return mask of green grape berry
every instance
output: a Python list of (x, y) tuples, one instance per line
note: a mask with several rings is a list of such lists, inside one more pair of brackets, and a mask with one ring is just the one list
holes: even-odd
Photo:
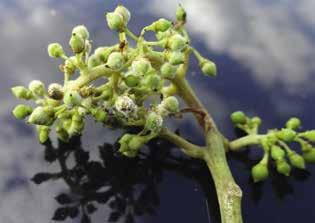
[(261, 181), (265, 180), (269, 175), (269, 173), (267, 165), (262, 163), (260, 163), (256, 164), (252, 169), (251, 172), (253, 179), (255, 183)]
[(293, 152), (289, 154), (288, 157), (290, 161), (290, 162), (292, 165), (293, 166), (299, 169), (305, 169), (305, 162), (302, 156), (296, 153), (297, 152)]
[(278, 138), (286, 142), (291, 142), (296, 138), (297, 134), (294, 130), (285, 128), (286, 129), (283, 129), (277, 132), (276, 135)]
[(166, 98), (161, 102), (162, 107), (170, 113), (175, 113), (179, 111), (179, 103), (176, 97), (174, 96), (170, 96)]
[(101, 60), (100, 59), (97, 55), (93, 54), (95, 55), (91, 55), (88, 60), (88, 68), (92, 68), (97, 66), (101, 64)]
[(146, 129), (152, 132), (157, 133), (161, 130), (163, 124), (163, 120), (162, 116), (154, 112), (150, 112), (146, 119), (145, 128)]
[(170, 21), (163, 18), (161, 18), (150, 25), (147, 30), (150, 30), (156, 32), (164, 32), (168, 30), (172, 25), (172, 23)]
[(49, 138), (49, 134), (51, 129), (49, 127), (45, 126), (37, 126), (38, 138), (40, 143), (45, 143)]
[(174, 51), (173, 53), (172, 51), (169, 57), (169, 60), (170, 64), (175, 65), (179, 65), (183, 63), (184, 63), (185, 59), (185, 57), (184, 53), (183, 53), (179, 51)]
[(233, 112), (230, 117), (232, 122), (234, 123), (232, 124), (245, 124), (247, 122), (247, 118), (244, 112), (240, 111), (235, 111), (237, 112)]
[(118, 5), (114, 11), (114, 13), (119, 14), (120, 14), (123, 18), (124, 23), (126, 26), (129, 21), (131, 17), (130, 11), (125, 7), (122, 5)]
[(188, 42), (184, 37), (179, 34), (174, 34), (176, 35), (171, 36), (168, 43), (169, 48), (174, 51), (180, 51), (186, 47)]
[(305, 132), (300, 134), (301, 136), (312, 142), (315, 142), (315, 130), (309, 130), (311, 131), (307, 131)]
[(34, 80), (30, 82), (28, 88), (29, 86), (29, 89), (34, 95), (39, 96), (40, 96), (40, 97), (44, 95), (45, 91), (45, 87), (43, 83), (41, 81), (37, 80)]
[(100, 61), (105, 63), (107, 60), (110, 54), (113, 52), (113, 48), (111, 47), (99, 47), (94, 51), (94, 55), (96, 55), (99, 59)]
[(50, 107), (45, 107), (39, 106), (35, 108), (31, 114), (28, 120), (28, 123), (39, 125), (49, 126), (53, 123), (54, 119), (54, 113), (52, 108)]
[(73, 57), (68, 58), (70, 59), (65, 60), (65, 63), (63, 67), (65, 73), (70, 74), (70, 75), (74, 74), (74, 73), (76, 69), (76, 67), (73, 61), (76, 59)]
[(276, 168), (277, 172), (286, 176), (289, 176), (291, 171), (291, 167), (290, 166), (284, 159), (279, 159), (281, 160), (277, 160), (276, 163)]
[(291, 118), (287, 121), (285, 127), (286, 125), (286, 128), (292, 129), (294, 130), (300, 127), (301, 126), (301, 122), (300, 119), (296, 118), (297, 117), (293, 117)]
[(101, 122), (105, 122), (107, 120), (108, 116), (107, 112), (106, 112), (101, 109), (96, 109), (95, 113), (94, 111), (93, 114), (93, 115), (96, 121)]
[(67, 132), (63, 127), (59, 126), (56, 127), (56, 132), (58, 139), (62, 141), (63, 142), (68, 142), (69, 140), (69, 136)]
[(83, 25), (79, 25), (75, 27), (74, 27), (72, 31), (72, 34), (78, 35), (82, 37), (85, 40), (89, 39), (89, 33), (87, 28)]
[(85, 40), (79, 35), (75, 35), (77, 34), (73, 33), (70, 39), (69, 44), (73, 52), (73, 53), (78, 54), (82, 53), (84, 51), (85, 47)]
[(16, 119), (23, 119), (30, 115), (31, 114), (33, 110), (31, 106), (25, 105), (19, 104), (21, 105), (17, 105), (13, 110), (12, 113)]
[(133, 61), (132, 66), (133, 71), (137, 74), (143, 74), (143, 75), (147, 73), (151, 68), (151, 63), (146, 59), (143, 58)]
[(309, 163), (313, 163), (311, 164), (315, 163), (315, 150), (314, 148), (310, 148), (312, 149), (309, 149), (305, 151), (303, 151), (303, 157), (305, 161), (305, 162)]
[(260, 126), (262, 121), (259, 117), (256, 116), (251, 119), (251, 123), (255, 126)]
[(28, 89), (22, 86), (14, 86), (16, 87), (12, 87), (11, 90), (12, 93), (16, 98), (21, 99), (28, 100), (32, 99), (33, 96), (31, 91)]
[(203, 60), (205, 61), (202, 61), (199, 65), (203, 73), (208, 76), (215, 77), (217, 74), (217, 69), (215, 63), (211, 62), (213, 61), (207, 60)]
[(140, 77), (137, 75), (131, 73), (129, 74), (124, 77), (124, 81), (127, 86), (132, 88), (138, 86), (140, 82)]
[(161, 76), (164, 78), (171, 79), (175, 78), (177, 70), (177, 66), (175, 66), (170, 63), (165, 63), (161, 66), (160, 70), (161, 72)]
[(64, 96), (63, 100), (65, 104), (69, 107), (71, 107), (81, 105), (82, 99), (79, 93), (78, 92), (74, 90), (69, 90), (71, 91), (67, 91)]
[(49, 56), (53, 58), (60, 58), (64, 56), (65, 56), (65, 54), (62, 46), (58, 43), (53, 43), (49, 44), (47, 49), (48, 53)]
[(187, 15), (185, 10), (180, 3), (178, 7), (177, 6), (176, 15), (176, 19), (177, 21), (185, 23), (186, 21), (186, 17)]
[(271, 148), (271, 157), (275, 160), (280, 160), (284, 159), (285, 155), (285, 152), (281, 147), (274, 145)]
[(107, 61), (107, 65), (111, 68), (115, 70), (116, 70), (120, 69), (123, 65), (124, 63), (124, 59), (123, 55), (119, 52), (114, 52), (110, 54)]
[(63, 87), (59, 84), (57, 83), (53, 83), (48, 86), (48, 96), (53, 99), (56, 100), (62, 100), (64, 95)]
[(143, 146), (146, 141), (145, 137), (136, 135), (132, 137), (128, 143), (128, 146), (130, 150), (136, 151), (142, 146)]
[(157, 91), (161, 89), (163, 85), (163, 81), (161, 77), (159, 75), (155, 74), (149, 74), (151, 75), (147, 75), (144, 80), (144, 86), (145, 86), (151, 90), (153, 91)]
[(121, 32), (125, 29), (126, 25), (124, 19), (124, 18), (120, 13), (110, 12), (106, 14), (106, 18), (108, 26), (111, 30), (115, 30), (116, 31)]

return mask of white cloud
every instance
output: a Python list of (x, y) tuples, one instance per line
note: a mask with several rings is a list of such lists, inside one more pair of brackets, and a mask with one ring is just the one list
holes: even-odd
[(315, 20), (315, 15), (312, 10), (314, 7), (314, 2), (309, 0), (295, 1), (275, 1), (266, 3), (260, 0), (238, 0), (234, 1), (224, 0), (217, 1), (213, 0), (191, 0), (175, 1), (159, 0), (154, 2), (150, 8), (152, 13), (169, 17), (174, 14), (177, 5), (180, 1), (188, 11), (188, 28), (195, 36), (199, 36), (210, 49), (221, 54), (226, 54), (250, 68), (255, 78), (266, 87), (274, 86), (276, 82), (284, 84), (289, 91), (303, 90), (304, 84), (308, 83), (311, 73), (315, 71), (315, 63), (312, 63), (315, 57), (315, 42), (311, 40), (307, 33), (302, 30), (300, 22), (307, 28), (311, 30)]

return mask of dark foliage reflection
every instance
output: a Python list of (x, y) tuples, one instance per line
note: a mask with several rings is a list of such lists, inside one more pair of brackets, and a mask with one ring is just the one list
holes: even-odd
[[(170, 171), (195, 181), (202, 189), (208, 204), (211, 222), (220, 222), (218, 205), (216, 200), (214, 186), (207, 169), (201, 162), (178, 155), (172, 144), (160, 139), (154, 140), (147, 145), (148, 149), (144, 149), (137, 158), (128, 158), (121, 155), (118, 151), (118, 143), (113, 144), (105, 143), (98, 148), (99, 161), (90, 159), (90, 152), (82, 148), (80, 136), (71, 139), (69, 143), (58, 142), (58, 146), (55, 148), (50, 141), (45, 144), (44, 156), (46, 161), (50, 163), (55, 162), (59, 164), (61, 171), (54, 173), (36, 173), (32, 179), (34, 183), (40, 184), (46, 181), (61, 179), (69, 186), (68, 193), (64, 193), (58, 194), (55, 199), (61, 207), (56, 209), (51, 220), (62, 221), (69, 219), (79, 218), (82, 223), (87, 223), (91, 222), (91, 216), (103, 205), (109, 206), (110, 211), (106, 220), (108, 222), (113, 222), (122, 221), (126, 223), (138, 222), (139, 217), (156, 215), (159, 209), (160, 199), (158, 188), (163, 179), (163, 172)], [(271, 184), (274, 191), (278, 198), (282, 199), (287, 195), (294, 193), (294, 189), (289, 180), (273, 171), (271, 174)], [(250, 168), (257, 160), (253, 160), (249, 155), (251, 150), (247, 150), (239, 153), (232, 153), (229, 158), (242, 163), (249, 172)], [(259, 203), (260, 200), (264, 193), (263, 184), (254, 184), (249, 180), (247, 187), (251, 188), (249, 192), (254, 203)], [(309, 177), (309, 172), (294, 170), (292, 174), (294, 180), (303, 181)]]
[[(160, 203), (157, 187), (163, 181), (163, 171), (173, 171), (185, 177), (190, 178), (199, 183), (207, 197), (211, 193), (212, 200), (207, 200), (211, 209), (211, 220), (219, 221), (216, 199), (213, 199), (214, 189), (207, 170), (203, 164), (197, 161), (184, 158), (173, 154), (173, 146), (167, 142), (162, 140), (156, 140), (149, 143), (150, 149), (144, 151), (136, 158), (131, 159), (120, 155), (118, 152), (118, 145), (105, 143), (98, 148), (100, 160), (91, 160), (89, 152), (82, 148), (80, 137), (76, 137), (66, 144), (62, 142), (58, 142), (58, 147), (54, 148), (51, 142), (45, 143), (45, 160), (48, 162), (58, 162), (60, 166), (61, 171), (57, 173), (37, 173), (32, 179), (34, 183), (39, 184), (46, 181), (60, 179), (64, 180), (69, 187), (69, 193), (62, 193), (54, 197), (60, 206), (53, 215), (52, 220), (58, 221), (62, 221), (68, 218), (80, 218), (82, 223), (86, 223), (91, 222), (91, 215), (99, 209), (101, 204), (110, 207), (110, 212), (107, 221), (114, 222), (121, 220), (127, 223), (136, 222), (136, 217), (148, 215), (155, 215)], [(209, 189), (209, 181), (211, 185)]]

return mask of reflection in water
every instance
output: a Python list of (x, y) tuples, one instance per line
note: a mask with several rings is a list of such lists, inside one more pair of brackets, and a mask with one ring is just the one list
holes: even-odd
[(147, 145), (151, 148), (142, 152), (139, 157), (130, 159), (119, 154), (117, 143), (113, 144), (105, 143), (98, 148), (100, 160), (96, 161), (89, 158), (89, 152), (84, 150), (81, 146), (81, 141), (80, 137), (75, 137), (67, 144), (60, 142), (55, 149), (50, 141), (45, 144), (45, 160), (48, 162), (58, 162), (62, 171), (53, 173), (38, 173), (31, 179), (37, 184), (50, 180), (55, 180), (60, 179), (64, 180), (69, 187), (69, 193), (62, 193), (54, 198), (61, 205), (55, 212), (52, 219), (58, 221), (62, 221), (68, 218), (75, 218), (80, 216), (82, 222), (90, 222), (90, 215), (97, 211), (100, 205), (107, 205), (111, 209), (108, 218), (108, 222), (115, 222), (122, 219), (127, 223), (135, 222), (135, 217), (139, 217), (147, 215), (156, 215), (160, 202), (159, 195), (157, 187), (163, 179), (163, 171), (173, 171), (187, 178), (194, 179), (200, 184), (207, 196), (213, 198), (208, 201), (211, 208), (212, 220), (219, 223), (218, 207), (214, 198), (213, 200), (214, 189), (212, 183), (209, 179), (208, 170), (201, 162), (184, 158), (180, 156), (172, 154), (172, 145), (165, 141), (160, 140), (156, 140)]
[[(208, 221), (212, 223), (220, 222), (219, 210), (216, 199), (214, 186), (207, 169), (203, 163), (176, 154), (173, 145), (159, 138), (148, 144), (149, 150), (143, 150), (137, 158), (128, 158), (119, 154), (117, 143), (112, 144), (106, 143), (98, 147), (99, 160), (92, 160), (89, 152), (82, 148), (80, 137), (74, 137), (66, 144), (60, 141), (56, 149), (49, 140), (45, 145), (44, 156), (46, 161), (50, 163), (55, 162), (60, 166), (60, 171), (52, 173), (43, 172), (35, 174), (32, 180), (36, 185), (47, 181), (60, 179), (64, 181), (69, 188), (67, 193), (63, 192), (54, 197), (59, 206), (53, 215), (52, 220), (61, 221), (68, 219), (80, 218), (82, 223), (91, 222), (91, 216), (104, 205), (110, 209), (107, 218), (107, 222), (124, 222), (128, 223), (139, 222), (146, 216), (155, 216), (159, 213), (160, 197), (158, 187), (163, 180), (164, 172), (174, 172), (199, 184), (206, 198), (206, 206), (210, 209), (208, 219), (204, 219), (204, 222)], [(271, 174), (273, 190), (278, 198), (282, 199), (286, 196), (294, 193), (293, 187), (286, 177), (281, 176), (272, 170)], [(232, 154), (229, 158), (241, 162), (248, 169), (258, 161), (249, 158), (249, 150)], [(256, 184), (249, 180), (250, 192), (251, 199), (258, 204), (264, 192), (263, 187), (264, 183)], [(296, 180), (303, 181), (309, 177), (309, 172), (295, 170), (291, 173)]]

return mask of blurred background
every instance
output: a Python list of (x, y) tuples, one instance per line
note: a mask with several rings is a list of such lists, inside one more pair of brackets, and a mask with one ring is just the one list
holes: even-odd
[[(4, 223), (28, 223), (51, 222), (52, 215), (57, 206), (54, 196), (67, 188), (63, 181), (58, 181), (37, 186), (29, 180), (36, 172), (58, 169), (58, 165), (48, 163), (44, 161), (42, 151), (43, 146), (39, 145), (33, 128), (12, 118), (11, 111), (17, 101), (10, 93), (10, 87), (17, 85), (27, 85), (32, 79), (40, 79), (47, 84), (62, 80), (62, 75), (58, 69), (58, 61), (47, 56), (47, 45), (52, 42), (59, 42), (67, 49), (72, 27), (83, 23), (88, 27), (94, 46), (113, 44), (118, 40), (116, 34), (108, 30), (103, 12), (113, 10), (118, 3), (122, 3), (129, 8), (132, 14), (130, 29), (138, 34), (142, 27), (161, 17), (173, 19), (177, 5), (181, 3), (186, 8), (188, 15), (187, 29), (191, 35), (192, 43), (205, 56), (216, 62), (218, 69), (218, 77), (214, 79), (204, 77), (200, 72), (196, 61), (192, 59), (189, 78), (200, 97), (214, 117), (221, 131), (230, 138), (235, 137), (228, 117), (231, 112), (241, 109), (252, 115), (259, 115), (263, 120), (263, 129), (281, 127), (290, 116), (301, 117), (304, 129), (315, 128), (315, 106), (314, 102), (315, 90), (315, 0), (283, 0), (279, 1), (259, 0), (135, 0), (131, 1), (77, 0), (67, 1), (45, 0), (0, 0), (0, 49), (1, 53), (0, 66), (0, 104), (0, 221)], [(244, 193), (243, 210), (245, 222), (312, 222), (315, 217), (314, 207), (315, 167), (308, 166), (309, 173), (300, 173), (279, 184), (275, 176), (255, 188), (249, 181), (250, 169), (242, 157), (236, 155), (229, 157), (233, 172)], [(217, 222), (208, 212), (209, 206), (205, 191), (191, 178), (165, 171), (162, 182), (158, 186), (160, 204), (156, 211), (156, 215), (137, 219), (137, 222)], [(90, 122), (87, 127), (82, 138), (83, 149), (92, 151), (105, 142), (114, 142), (119, 133), (103, 129), (100, 125)], [(183, 134), (196, 143), (202, 143), (198, 128), (191, 121), (187, 120), (182, 123), (172, 123), (181, 127)], [(106, 222), (106, 204), (103, 211), (93, 214), (91, 222)], [(246, 157), (254, 159), (261, 155), (253, 149)], [(68, 222), (79, 222), (78, 218)]]

